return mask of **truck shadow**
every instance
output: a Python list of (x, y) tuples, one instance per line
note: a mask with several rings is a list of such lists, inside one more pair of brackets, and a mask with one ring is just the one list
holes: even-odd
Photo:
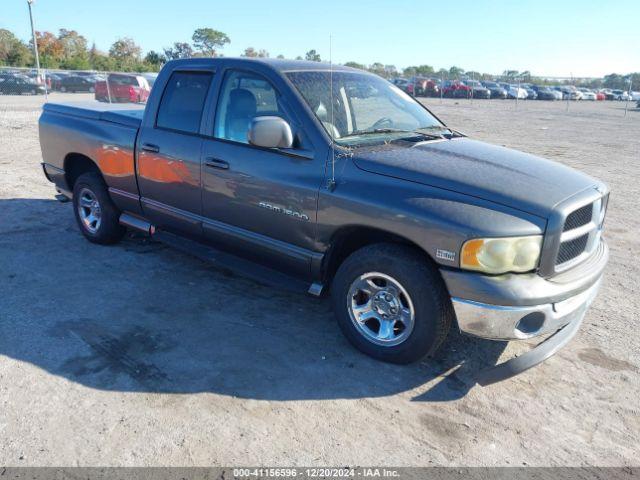
[(507, 344), (467, 338), (453, 330), (437, 357), (404, 367), (377, 362), (355, 351), (340, 334), (328, 301), (286, 293), (238, 277), (141, 237), (131, 235), (114, 247), (93, 246), (82, 237), (74, 223), (71, 207), (51, 200), (0, 199), (0, 355), (30, 363), (50, 373), (95, 389), (133, 392), (184, 393), (204, 392), (260, 400), (301, 400), (346, 399), (386, 396), (404, 392), (414, 401), (452, 401), (463, 397), (476, 385), (475, 375), (496, 363)]

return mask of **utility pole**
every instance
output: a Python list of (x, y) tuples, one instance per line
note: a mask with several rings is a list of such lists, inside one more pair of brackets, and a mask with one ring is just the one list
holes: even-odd
[(32, 35), (32, 39), (34, 48), (34, 52), (36, 64), (36, 67), (38, 79), (40, 79), (40, 67), (38, 50), (36, 38), (36, 33), (34, 25), (32, 10), (32, 3), (36, 0), (27, 0), (29, 11), (31, 27)]

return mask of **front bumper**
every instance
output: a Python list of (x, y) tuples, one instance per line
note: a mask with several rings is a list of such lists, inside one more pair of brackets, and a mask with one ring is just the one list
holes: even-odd
[(498, 340), (522, 340), (554, 332), (566, 325), (582, 318), (599, 290), (600, 280), (586, 290), (574, 296), (558, 302), (531, 306), (506, 306), (487, 304), (455, 298), (452, 301), (460, 330), (467, 334), (487, 339)]
[(577, 332), (587, 310), (597, 294), (608, 258), (608, 248), (603, 240), (593, 255), (582, 264), (548, 280), (536, 274), (514, 274), (491, 276), (462, 271), (442, 270), (442, 274), (451, 296), (460, 332), (482, 338), (496, 340), (521, 340), (547, 334), (553, 334), (531, 351), (482, 373), (479, 380), (480, 385), (492, 383), (515, 375), (542, 362), (566, 345)]

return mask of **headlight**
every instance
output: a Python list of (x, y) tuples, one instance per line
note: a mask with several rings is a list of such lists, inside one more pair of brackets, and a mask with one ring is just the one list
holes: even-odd
[(461, 267), (466, 269), (480, 271), (487, 273), (496, 274), (510, 272), (526, 272), (536, 268), (539, 260), (542, 242), (542, 236), (535, 236), (476, 239), (466, 241), (463, 245), (461, 253)]

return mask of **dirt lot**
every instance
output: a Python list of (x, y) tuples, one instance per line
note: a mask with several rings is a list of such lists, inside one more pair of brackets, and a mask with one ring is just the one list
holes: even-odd
[(606, 224), (612, 255), (603, 287), (574, 342), (544, 364), (509, 381), (483, 388), (473, 384), (476, 371), (527, 348), (451, 335), (438, 360), (404, 367), (381, 364), (355, 352), (341, 336), (327, 302), (286, 294), (219, 271), (198, 260), (140, 238), (130, 238), (115, 247), (97, 247), (84, 240), (75, 225), (70, 204), (58, 204), (40, 169), (37, 120), (41, 98), (0, 96), (0, 464), (7, 465), (382, 465), (636, 465), (640, 432), (639, 278), (638, 199), (640, 195), (640, 111), (631, 110), (625, 118), (623, 104), (575, 102), (568, 109), (561, 103), (497, 101), (426, 101), (445, 122), (475, 137), (555, 159), (607, 181), (613, 190)]

